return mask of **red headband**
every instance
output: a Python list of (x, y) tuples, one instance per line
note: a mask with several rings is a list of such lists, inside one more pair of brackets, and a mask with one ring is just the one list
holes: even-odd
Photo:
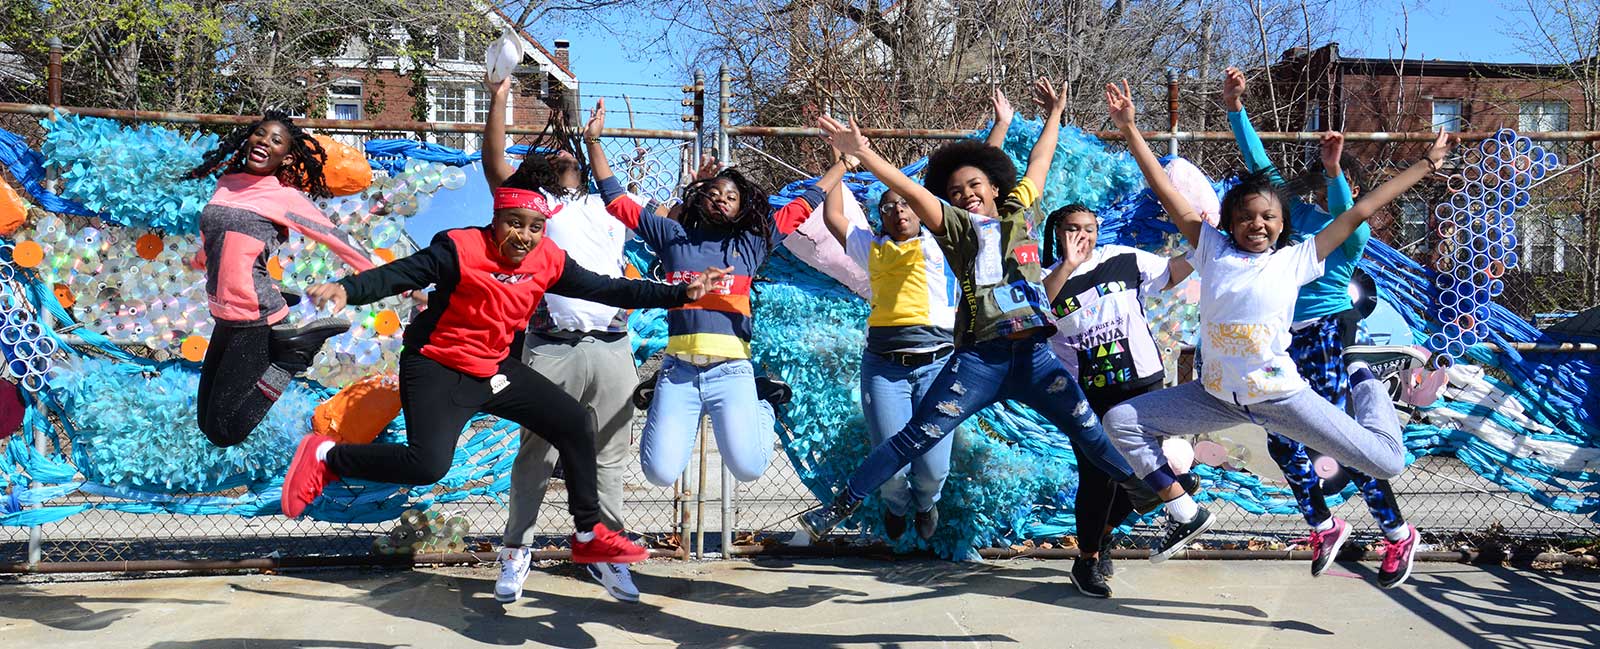
[(548, 217), (554, 216), (561, 211), (564, 206), (560, 205), (551, 206), (542, 191), (532, 191), (513, 188), (501, 187), (494, 190), (494, 202), (493, 209), (497, 210), (506, 209), (530, 209)]

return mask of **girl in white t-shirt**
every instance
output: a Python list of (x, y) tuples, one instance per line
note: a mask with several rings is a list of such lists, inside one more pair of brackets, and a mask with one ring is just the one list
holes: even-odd
[[(1406, 464), (1399, 423), (1386, 389), (1361, 362), (1348, 363), (1355, 419), (1310, 390), (1286, 352), (1291, 340), (1289, 327), (1299, 288), (1323, 274), (1323, 260), (1376, 211), (1437, 169), (1453, 144), (1451, 135), (1442, 132), (1421, 160), (1366, 195), (1314, 237), (1291, 246), (1285, 217), (1288, 200), (1265, 178), (1248, 177), (1223, 198), (1221, 230), (1208, 225), (1171, 183), (1134, 125), (1135, 110), (1126, 83), (1106, 86), (1108, 108), (1153, 191), (1193, 250), (1186, 257), (1202, 280), (1200, 301), (1201, 351), (1205, 359), (1201, 380), (1131, 399), (1109, 410), (1104, 419), (1109, 436), (1139, 476), (1163, 497), (1171, 525), (1151, 562), (1164, 561), (1210, 527), (1213, 518), (1177, 484), (1160, 447), (1162, 437), (1210, 433), (1242, 424), (1256, 424), (1322, 451), (1345, 464), (1384, 480), (1400, 475)], [(1323, 158), (1336, 160), (1342, 151), (1342, 134), (1323, 134)]]

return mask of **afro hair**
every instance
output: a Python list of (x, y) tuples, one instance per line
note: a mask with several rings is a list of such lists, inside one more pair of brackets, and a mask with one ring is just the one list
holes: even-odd
[(971, 166), (981, 171), (996, 188), (998, 198), (1003, 199), (1011, 194), (1017, 183), (1017, 168), (1005, 151), (978, 140), (961, 140), (938, 148), (929, 155), (923, 186), (936, 196), (948, 200), (947, 191), (950, 177), (960, 168)]

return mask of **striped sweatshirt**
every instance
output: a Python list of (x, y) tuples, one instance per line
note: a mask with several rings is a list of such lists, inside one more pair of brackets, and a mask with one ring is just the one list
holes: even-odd
[(730, 358), (749, 358), (752, 332), (751, 287), (756, 273), (783, 238), (800, 226), (824, 200), (825, 194), (814, 187), (786, 205), (772, 212), (772, 235), (765, 239), (753, 232), (712, 226), (688, 230), (676, 221), (649, 213), (627, 195), (615, 176), (598, 180), (608, 212), (638, 234), (658, 255), (668, 282), (691, 281), (708, 267), (732, 267), (733, 271), (720, 286), (697, 301), (668, 311), (668, 353), (700, 354)]

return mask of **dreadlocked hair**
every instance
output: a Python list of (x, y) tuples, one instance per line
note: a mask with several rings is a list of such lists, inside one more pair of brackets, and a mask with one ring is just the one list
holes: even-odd
[(1044, 246), (1043, 257), (1045, 267), (1053, 266), (1061, 255), (1056, 237), (1056, 231), (1067, 215), (1084, 211), (1099, 218), (1094, 211), (1081, 204), (1073, 203), (1057, 209), (1049, 214), (1043, 228), (1042, 237)]
[[(682, 193), (683, 211), (679, 220), (686, 230), (710, 226), (719, 227), (729, 227), (736, 230), (753, 232), (763, 240), (771, 239), (772, 227), (767, 193), (737, 170), (730, 167), (721, 171), (714, 177), (697, 181), (685, 187)], [(732, 223), (726, 225), (710, 220), (701, 205), (711, 185), (720, 180), (731, 181), (740, 195), (740, 208)]]
[(226, 174), (242, 172), (248, 152), (245, 145), (249, 137), (264, 124), (274, 122), (281, 124), (289, 134), (293, 162), (280, 165), (274, 175), (284, 184), (296, 187), (313, 198), (328, 198), (332, 196), (325, 183), (323, 168), (327, 155), (321, 144), (313, 137), (298, 126), (287, 113), (279, 110), (267, 110), (261, 119), (234, 130), (224, 136), (218, 146), (205, 154), (200, 164), (185, 174), (184, 179), (198, 179), (210, 177), (220, 169)]
[(1290, 244), (1293, 235), (1289, 212), (1291, 197), (1283, 188), (1272, 182), (1268, 173), (1258, 172), (1241, 177), (1240, 182), (1226, 192), (1221, 202), (1218, 229), (1227, 236), (1230, 243), (1236, 245), (1233, 236), (1232, 229), (1235, 213), (1241, 210), (1246, 199), (1256, 195), (1271, 197), (1279, 203), (1280, 215), (1283, 227), (1278, 239), (1274, 243), (1274, 248), (1282, 248)]
[(1017, 169), (1009, 156), (999, 149), (979, 140), (961, 140), (938, 148), (929, 155), (923, 186), (936, 196), (947, 199), (949, 178), (961, 167), (973, 166), (986, 175), (990, 183), (996, 187), (998, 200), (1005, 200), (1017, 185)]
[[(590, 177), (590, 167), (581, 144), (581, 132), (568, 126), (564, 111), (552, 115), (544, 130), (529, 143), (530, 149), (529, 153), (503, 186), (529, 190), (540, 189), (556, 197), (587, 194), (587, 183), (582, 180)], [(580, 181), (578, 186), (570, 189), (562, 186), (560, 180), (563, 173), (574, 167)]]

